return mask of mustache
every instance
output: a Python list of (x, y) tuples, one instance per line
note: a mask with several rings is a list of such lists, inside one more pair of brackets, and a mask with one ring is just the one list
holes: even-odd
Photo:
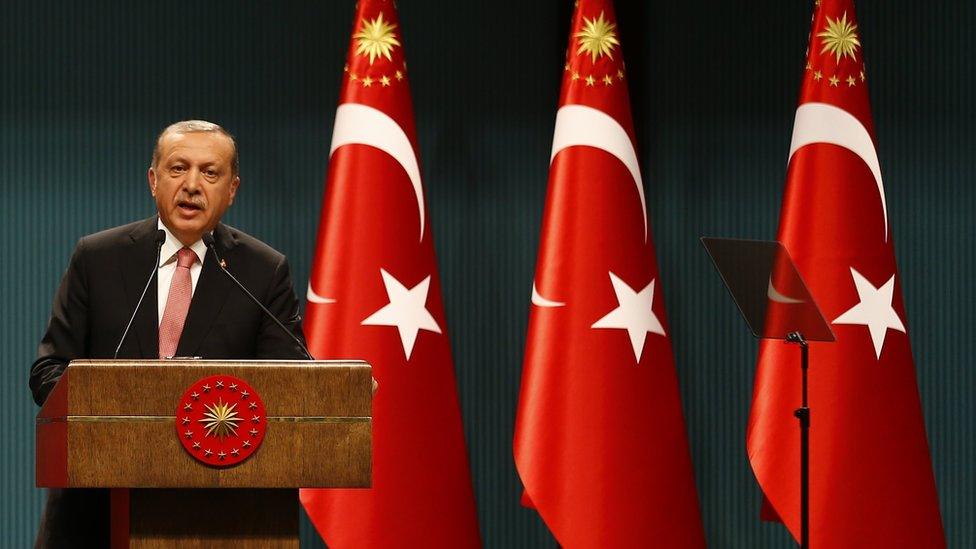
[(187, 206), (196, 208), (201, 209), (205, 209), (206, 203), (202, 200), (189, 197), (181, 197), (176, 200), (176, 206)]

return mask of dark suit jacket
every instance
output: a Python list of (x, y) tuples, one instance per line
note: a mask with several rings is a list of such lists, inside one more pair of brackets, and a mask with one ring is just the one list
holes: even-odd
[[(38, 348), (38, 358), (31, 367), (30, 384), (35, 402), (41, 405), (73, 358), (112, 358), (125, 326), (155, 265), (157, 217), (151, 218), (84, 237), (78, 242), (54, 300), (49, 326)], [(303, 351), (250, 301), (219, 268), (211, 250), (207, 251), (175, 356), (197, 356), (208, 359), (248, 359), (252, 358), (305, 359)], [(220, 224), (213, 230), (216, 247), (228, 269), (286, 326), (303, 341), (299, 308), (285, 257), (266, 244), (234, 228)], [(109, 501), (107, 490), (50, 490), (36, 543), (43, 547), (108, 547)], [(158, 358), (157, 287), (154, 278), (119, 354), (120, 358)]]

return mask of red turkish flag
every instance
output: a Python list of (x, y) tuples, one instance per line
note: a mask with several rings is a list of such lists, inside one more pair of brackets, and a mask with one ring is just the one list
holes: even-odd
[(660, 283), (637, 158), (624, 66), (613, 6), (609, 0), (579, 0), (573, 19), (554, 136), (547, 198), (529, 322), (529, 329), (514, 441), (515, 464), (525, 488), (522, 502), (536, 509), (559, 543), (566, 547), (704, 547), (704, 540)]
[[(837, 339), (836, 343), (810, 343), (809, 402), (811, 410), (810, 447), (810, 540), (813, 547), (942, 547), (945, 543), (907, 329), (907, 319), (902, 297), (868, 97), (860, 31), (851, 0), (821, 0), (814, 14), (799, 106), (796, 115), (778, 237), (790, 253)], [(800, 539), (799, 426), (792, 412), (800, 405), (799, 349), (782, 341), (763, 341), (760, 348), (747, 441), (749, 460), (769, 504), (796, 539)]]
[(476, 547), (481, 545), (430, 225), (419, 169), (417, 142), (398, 17), (392, 0), (359, 0), (333, 133), (326, 191), (309, 288), (305, 328), (311, 353), (320, 359), (361, 358), (369, 362), (379, 386), (373, 402), (373, 477), (371, 489), (301, 490), (301, 499), (318, 531), (331, 547)]

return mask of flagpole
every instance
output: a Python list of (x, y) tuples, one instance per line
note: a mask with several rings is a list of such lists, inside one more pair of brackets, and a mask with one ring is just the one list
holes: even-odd
[(809, 443), (810, 409), (808, 405), (808, 368), (809, 362), (808, 343), (800, 332), (795, 331), (787, 334), (786, 341), (800, 346), (801, 354), (802, 388), (801, 407), (794, 411), (794, 416), (798, 418), (801, 431), (801, 537), (800, 545), (801, 549), (809, 549)]

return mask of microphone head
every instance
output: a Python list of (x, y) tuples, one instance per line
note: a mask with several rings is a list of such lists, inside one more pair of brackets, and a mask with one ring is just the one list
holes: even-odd
[(166, 232), (162, 229), (157, 229), (154, 239), (154, 243), (158, 245), (164, 243), (166, 239)]
[(202, 240), (207, 248), (214, 248), (214, 236), (209, 232), (207, 232), (202, 235)]

